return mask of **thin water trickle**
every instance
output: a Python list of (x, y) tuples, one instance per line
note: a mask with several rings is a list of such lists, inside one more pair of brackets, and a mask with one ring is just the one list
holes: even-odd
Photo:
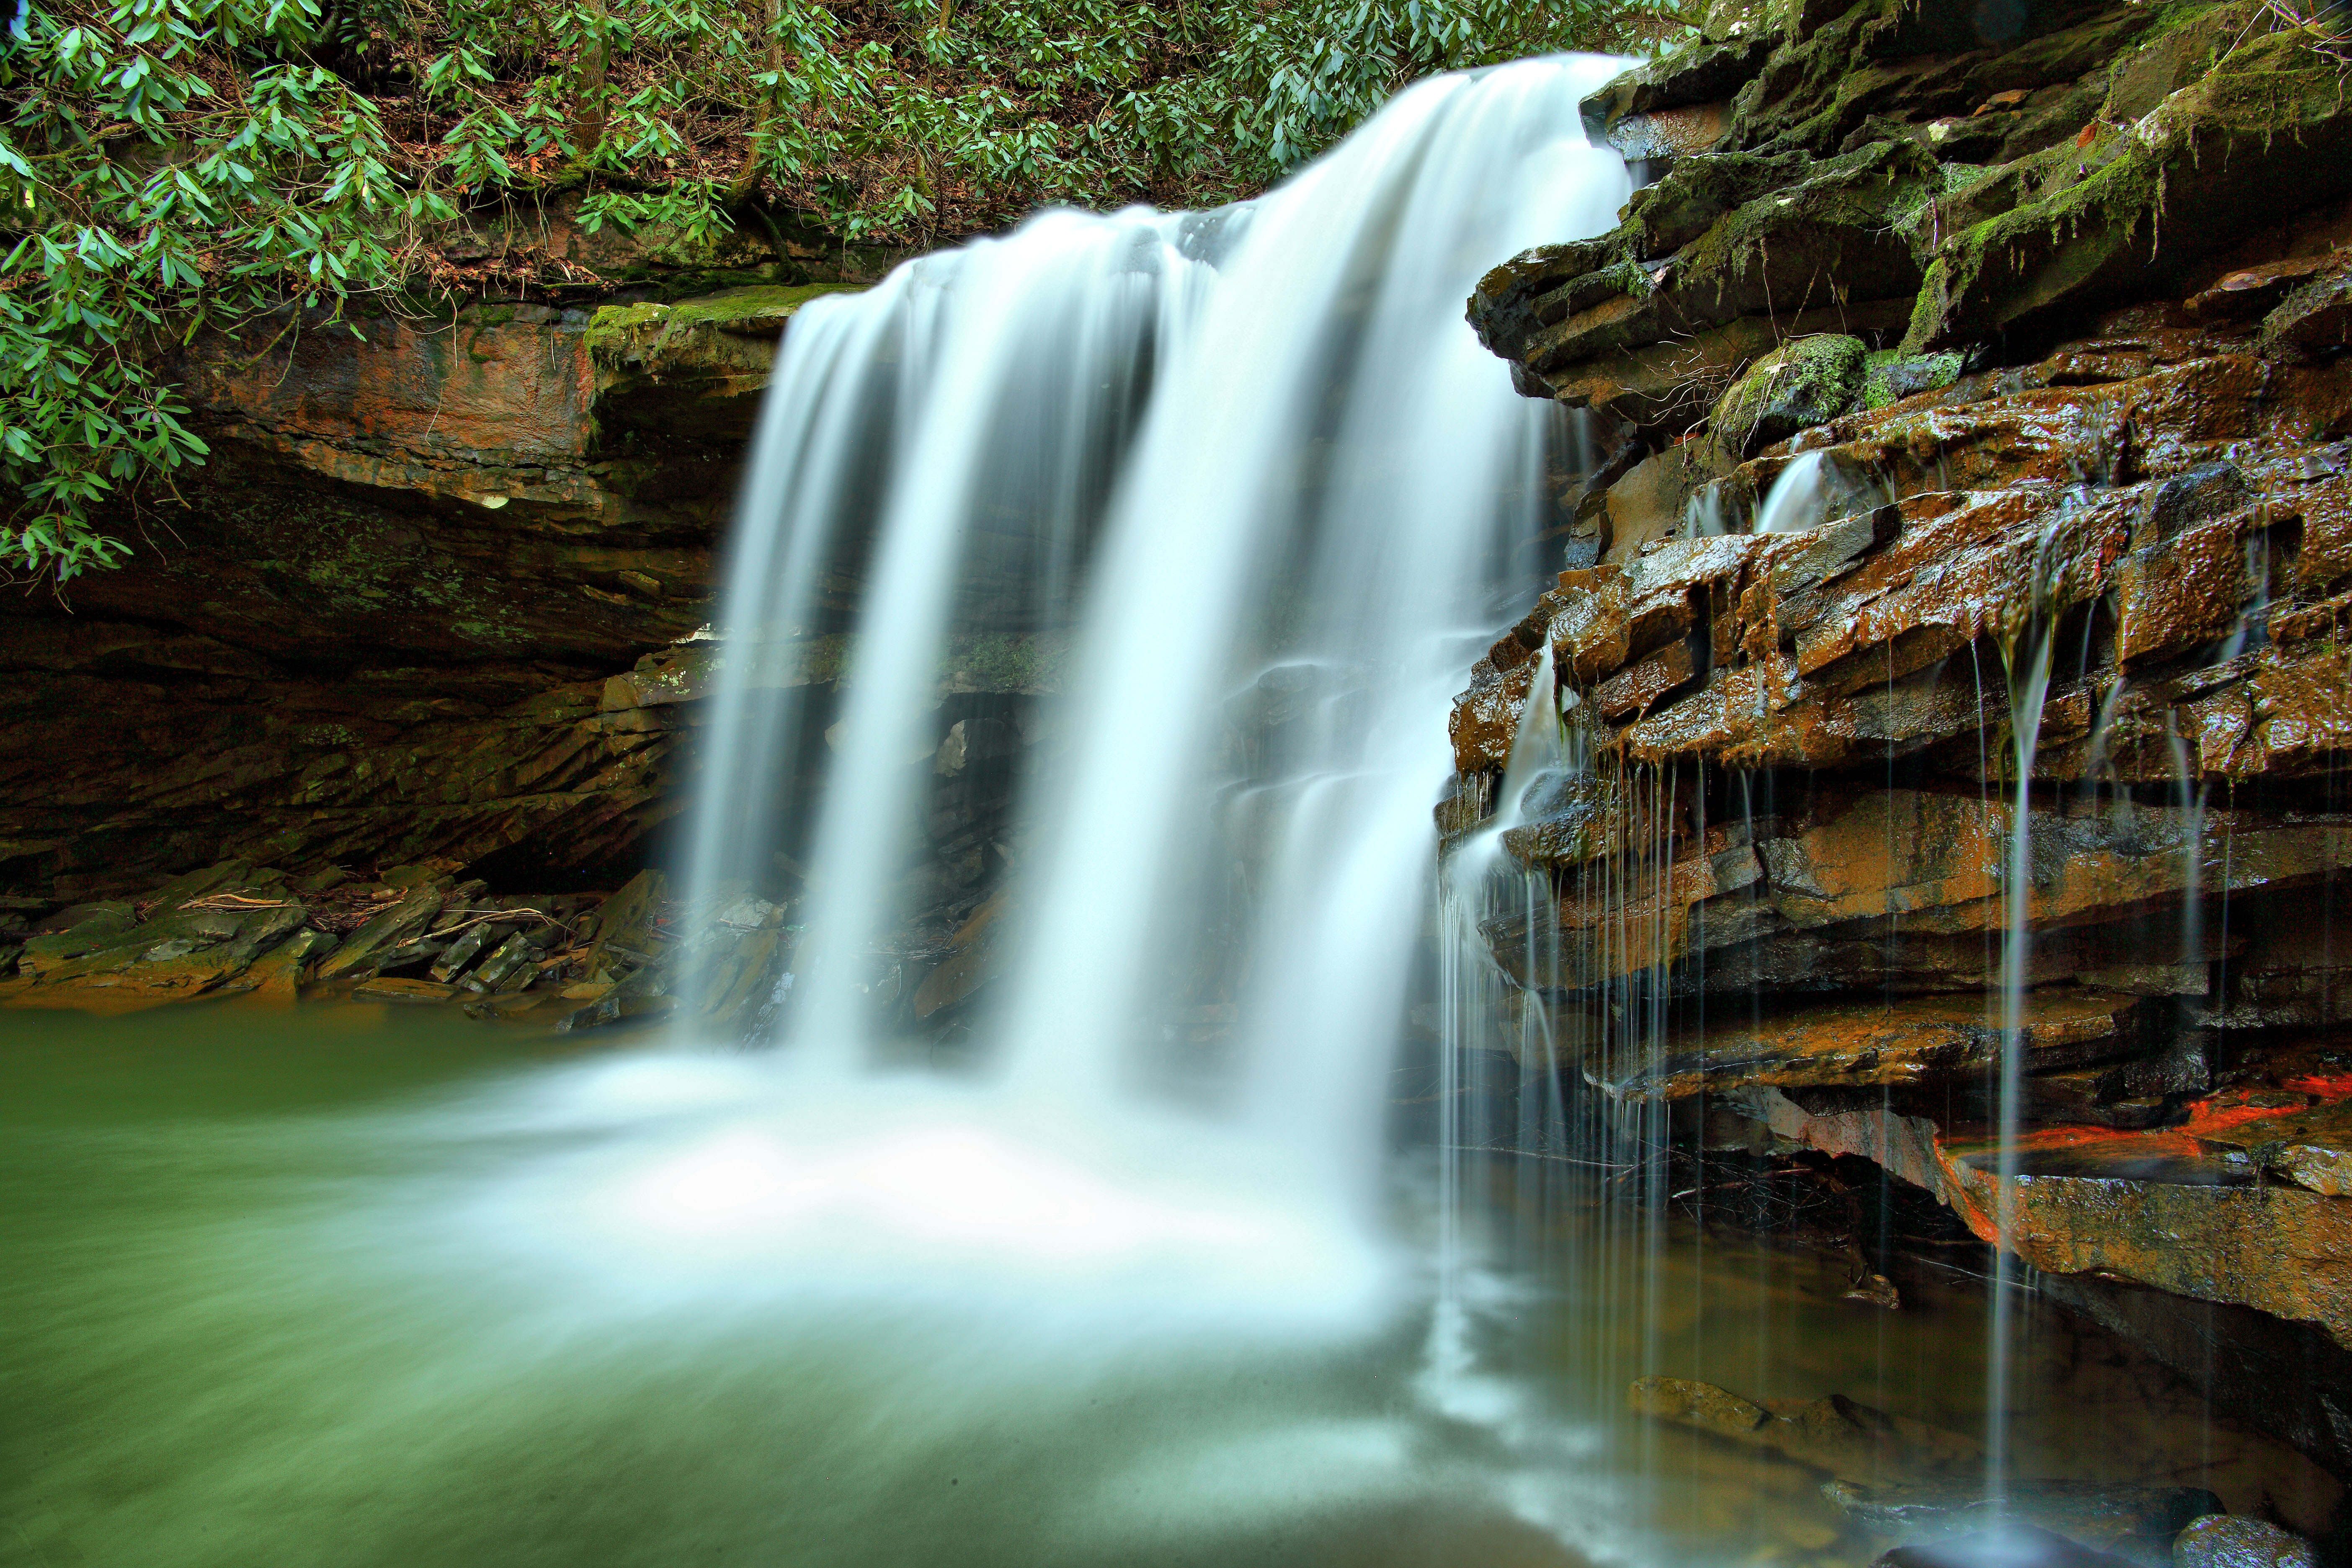
[(1985, 1479), (1989, 1497), (1997, 1506), (2006, 1495), (2010, 1476), (2010, 1411), (2012, 1395), (2015, 1305), (2011, 1300), (2019, 1268), (2013, 1246), (2025, 1046), (2025, 994), (2031, 981), (2033, 894), (2032, 786), (2051, 675), (2055, 628), (2040, 619), (2021, 633), (2021, 647), (2006, 647), (2014, 791), (2002, 877), (2003, 911), (2000, 974), (2000, 1047), (1997, 1101), (1999, 1150), (1994, 1216), (1998, 1244), (1990, 1314)]
[(1753, 531), (1759, 533), (1792, 532), (1814, 527), (1821, 523), (1827, 498), (1824, 469), (1825, 457), (1820, 452), (1798, 454), (1777, 475), (1758, 511)]

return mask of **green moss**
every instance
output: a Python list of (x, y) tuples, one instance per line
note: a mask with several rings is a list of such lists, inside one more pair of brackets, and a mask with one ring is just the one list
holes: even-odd
[(671, 307), (646, 303), (602, 307), (595, 311), (585, 331), (585, 342), (593, 357), (600, 361), (621, 354), (659, 336), (669, 318)]
[[(2281, 204), (2263, 165), (2283, 174), (2286, 153), (2334, 173), (2329, 144), (2306, 145), (2303, 139), (2324, 126), (2335, 144), (2347, 136), (2347, 90), (2336, 69), (2296, 35), (2281, 31), (2252, 40), (2233, 50), (2199, 83), (2170, 97), (2148, 120), (2126, 131), (2105, 128), (2089, 148), (2065, 147), (2042, 156), (2039, 170), (2048, 183), (2011, 209), (1947, 237), (1929, 268), (1903, 349), (1916, 354), (1975, 341), (2073, 298), (2092, 297), (2140, 282), (2150, 267), (2219, 247), (2235, 236), (2240, 218), (2276, 217), (2294, 209)], [(2331, 194), (2325, 180), (2297, 187), (2309, 202)]]
[(1946, 386), (1958, 380), (1964, 367), (1964, 356), (1955, 351), (1923, 356), (1906, 356), (1897, 350), (1871, 353), (1866, 358), (1859, 406), (1864, 409), (1879, 409), (1918, 394)]
[(1005, 692), (1033, 692), (1058, 690), (1068, 652), (1066, 642), (1060, 638), (1018, 634), (992, 634), (957, 640), (941, 668), (942, 684), (950, 689)]
[(610, 366), (656, 356), (673, 338), (705, 328), (783, 321), (811, 300), (824, 294), (853, 291), (855, 286), (829, 283), (745, 287), (667, 304), (650, 302), (599, 308), (585, 329), (585, 342), (593, 360)]
[(1925, 205), (1939, 186), (1941, 177), (1933, 157), (1912, 143), (1881, 142), (1821, 163), (1814, 176), (1749, 203), (1727, 215), (1683, 252), (1677, 290), (1686, 295), (1708, 281), (1719, 289), (1742, 277), (1771, 247), (1829, 242), (1839, 233), (1889, 228), (1897, 215)]
[(1837, 334), (1821, 334), (1792, 340), (1758, 361), (1724, 393), (1710, 414), (1709, 429), (1720, 441), (1747, 453), (1835, 417), (1852, 407), (1864, 384), (1866, 349), (1861, 339)]

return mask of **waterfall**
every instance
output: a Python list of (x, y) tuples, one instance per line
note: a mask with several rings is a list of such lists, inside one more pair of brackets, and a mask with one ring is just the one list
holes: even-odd
[[(917, 1034), (883, 952), (929, 898), (935, 930), (980, 912), (1001, 929), (958, 1056), (1013, 1105), (1087, 1124), (1139, 1101), (1211, 1100), (1232, 1123), (1311, 1152), (1301, 1166), (1348, 1203), (1365, 1197), (1433, 871), (1431, 808), (1450, 772), (1443, 715), (1485, 632), (1540, 571), (1534, 543), (1553, 503), (1545, 467), (1566, 439), (1560, 411), (1517, 396), (1462, 321), (1462, 300), (1484, 268), (1528, 245), (1606, 228), (1629, 188), (1620, 159), (1584, 143), (1576, 107), (1616, 66), (1579, 57), (1532, 60), (1417, 84), (1330, 154), (1259, 200), (1205, 214), (1045, 212), (1008, 235), (908, 263), (871, 291), (811, 302), (786, 333), (740, 510), (719, 624), (721, 663), (687, 881), (690, 908), (745, 885), (799, 896), (790, 1000), (771, 1042), (799, 1072), (854, 1075)], [(941, 694), (960, 649), (986, 636), (1016, 639), (1037, 667), (1002, 831), (979, 848), (980, 875), (945, 898), (924, 876), (923, 792), (940, 770)], [(1193, 1050), (1203, 1016), (1222, 1037)]]

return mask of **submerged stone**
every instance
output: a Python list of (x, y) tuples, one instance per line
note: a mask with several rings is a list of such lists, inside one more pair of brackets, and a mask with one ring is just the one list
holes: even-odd
[[(2068, 1480), (2011, 1479), (2005, 1484), (1999, 1502), (1988, 1498), (1982, 1476), (1880, 1485), (1832, 1481), (1823, 1493), (1856, 1519), (1876, 1529), (1914, 1536), (1967, 1537), (1990, 1526), (2032, 1527), (2084, 1548), (2138, 1561), (2166, 1562), (2174, 1537), (2192, 1521), (2223, 1510), (2220, 1498), (2206, 1489)], [(1932, 1548), (1943, 1552), (1958, 1546), (1954, 1542)]]
[(1874, 1568), (2142, 1568), (2131, 1559), (2096, 1551), (2056, 1533), (2032, 1525), (2009, 1524), (1922, 1543), (1894, 1548), (1874, 1561)]

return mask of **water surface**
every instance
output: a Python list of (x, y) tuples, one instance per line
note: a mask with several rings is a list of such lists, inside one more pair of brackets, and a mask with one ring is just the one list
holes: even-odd
[[(1396, 1204), (1370, 1218), (1318, 1209), (1320, 1189), (1203, 1121), (1123, 1122), (1108, 1136), (1019, 1121), (970, 1085), (919, 1075), (825, 1083), (762, 1058), (580, 1047), (427, 1014), (359, 1008), (268, 1013), (227, 1005), (116, 1020), (15, 1015), (0, 1031), (0, 1563), (168, 1568), (395, 1564), (1369, 1564), (1867, 1561), (1809, 1471), (1618, 1416), (1624, 1378), (1645, 1369), (1717, 1380), (1754, 1396), (1845, 1394), (1967, 1432), (1979, 1416), (1982, 1310), (1964, 1292), (1916, 1295), (1894, 1314), (1843, 1299), (1842, 1262), (1675, 1226), (1654, 1257), (1588, 1194), (1554, 1187), (1530, 1202), (1524, 1162), (1499, 1162), (1479, 1212), (1528, 1265), (1465, 1269), (1458, 1334), (1433, 1348), (1427, 1217), (1413, 1155), (1399, 1157)], [(2241, 1506), (2314, 1479), (2290, 1455), (2222, 1427), (2202, 1432), (2177, 1383), (2045, 1313), (2026, 1338), (2018, 1448), (2031, 1473), (2199, 1473)]]

